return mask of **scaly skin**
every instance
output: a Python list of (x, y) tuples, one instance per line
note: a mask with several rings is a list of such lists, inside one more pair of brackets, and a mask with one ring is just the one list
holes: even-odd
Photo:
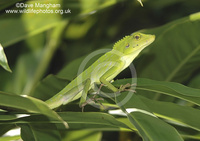
[(114, 92), (120, 91), (109, 82), (112, 80), (122, 71), (129, 66), (132, 61), (136, 58), (141, 51), (155, 40), (155, 35), (144, 34), (136, 32), (129, 36), (126, 36), (115, 44), (112, 50), (106, 53), (97, 60), (89, 67), (78, 76), (72, 81), (64, 88), (58, 93), (54, 96), (45, 102), (49, 105), (49, 107), (53, 109), (66, 104), (70, 102), (79, 98), (81, 98), (80, 103), (80, 107), (86, 100), (87, 93), (90, 89), (94, 89), (94, 84), (104, 84), (110, 89)]

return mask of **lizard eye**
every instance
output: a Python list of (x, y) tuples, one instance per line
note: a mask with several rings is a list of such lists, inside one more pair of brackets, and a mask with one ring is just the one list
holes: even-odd
[(128, 42), (126, 45), (126, 49), (127, 48), (130, 46)]
[(139, 40), (141, 38), (139, 34), (137, 35), (136, 35), (133, 37), (137, 40)]

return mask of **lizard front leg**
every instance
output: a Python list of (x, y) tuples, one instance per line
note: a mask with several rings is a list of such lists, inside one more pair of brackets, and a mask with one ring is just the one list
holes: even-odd
[(119, 61), (115, 63), (118, 65), (115, 65), (112, 67), (107, 71), (100, 77), (100, 82), (107, 86), (108, 88), (114, 92), (119, 92), (119, 89), (118, 89), (114, 86), (108, 81), (106, 80), (111, 77), (111, 79), (114, 73), (117, 74), (119, 74), (120, 73), (122, 68), (123, 68), (124, 64), (122, 61)]

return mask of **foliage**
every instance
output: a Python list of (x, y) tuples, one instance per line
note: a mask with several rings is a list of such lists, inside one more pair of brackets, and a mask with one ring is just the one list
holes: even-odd
[[(143, 1), (143, 8), (140, 0), (76, 0), (52, 0), (34, 1), (16, 0), (8, 1), (0, 0), (0, 64), (4, 69), (0, 68), (0, 141), (20, 140), (30, 141), (43, 141), (50, 140), (54, 141), (91, 140), (128, 140), (137, 141), (141, 140), (148, 141), (191, 141), (200, 140), (200, 122), (199, 124), (200, 112), (199, 108), (200, 104), (200, 38), (199, 34), (200, 28), (199, 0), (169, 0), (165, 1), (159, 0), (149, 0)], [(129, 68), (119, 75), (113, 83), (117, 88), (128, 83), (137, 82), (136, 93), (129, 92), (123, 92), (115, 98), (111, 97), (110, 92), (106, 87), (102, 88), (102, 95), (104, 99), (101, 104), (97, 103), (92, 103), (84, 107), (84, 112), (82, 112), (78, 105), (79, 101), (74, 101), (55, 110), (51, 110), (44, 101), (56, 94), (74, 78), (76, 77), (79, 67), (85, 57), (91, 52), (100, 48), (111, 48), (113, 43), (125, 36), (139, 30), (145, 33), (156, 34), (156, 39), (153, 44), (142, 52), (134, 62), (138, 78), (130, 78), (130, 73)], [(41, 12), (37, 14), (31, 13), (6, 13), (7, 10), (31, 10), (31, 7), (21, 8), (16, 4), (26, 4), (30, 5), (35, 3), (48, 4), (60, 4), (60, 6), (47, 8), (43, 7), (34, 8), (34, 10), (64, 10), (69, 12), (64, 14), (54, 13), (49, 14)], [(7, 136), (5, 133), (13, 129), (20, 129), (20, 135)], [(94, 56), (87, 64), (88, 67), (98, 56)], [(124, 99), (125, 103), (121, 104)]]
[(4, 52), (4, 50), (2, 46), (1, 45), (0, 43), (0, 65), (6, 70), (11, 72), (10, 68), (9, 68), (6, 56)]

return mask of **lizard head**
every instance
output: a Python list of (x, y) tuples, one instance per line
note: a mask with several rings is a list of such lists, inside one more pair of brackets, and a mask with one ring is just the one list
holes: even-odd
[(121, 52), (126, 55), (138, 52), (139, 53), (141, 51), (155, 40), (155, 35), (145, 34), (137, 32), (129, 36), (125, 36), (122, 40), (118, 41), (114, 46), (114, 49)]

